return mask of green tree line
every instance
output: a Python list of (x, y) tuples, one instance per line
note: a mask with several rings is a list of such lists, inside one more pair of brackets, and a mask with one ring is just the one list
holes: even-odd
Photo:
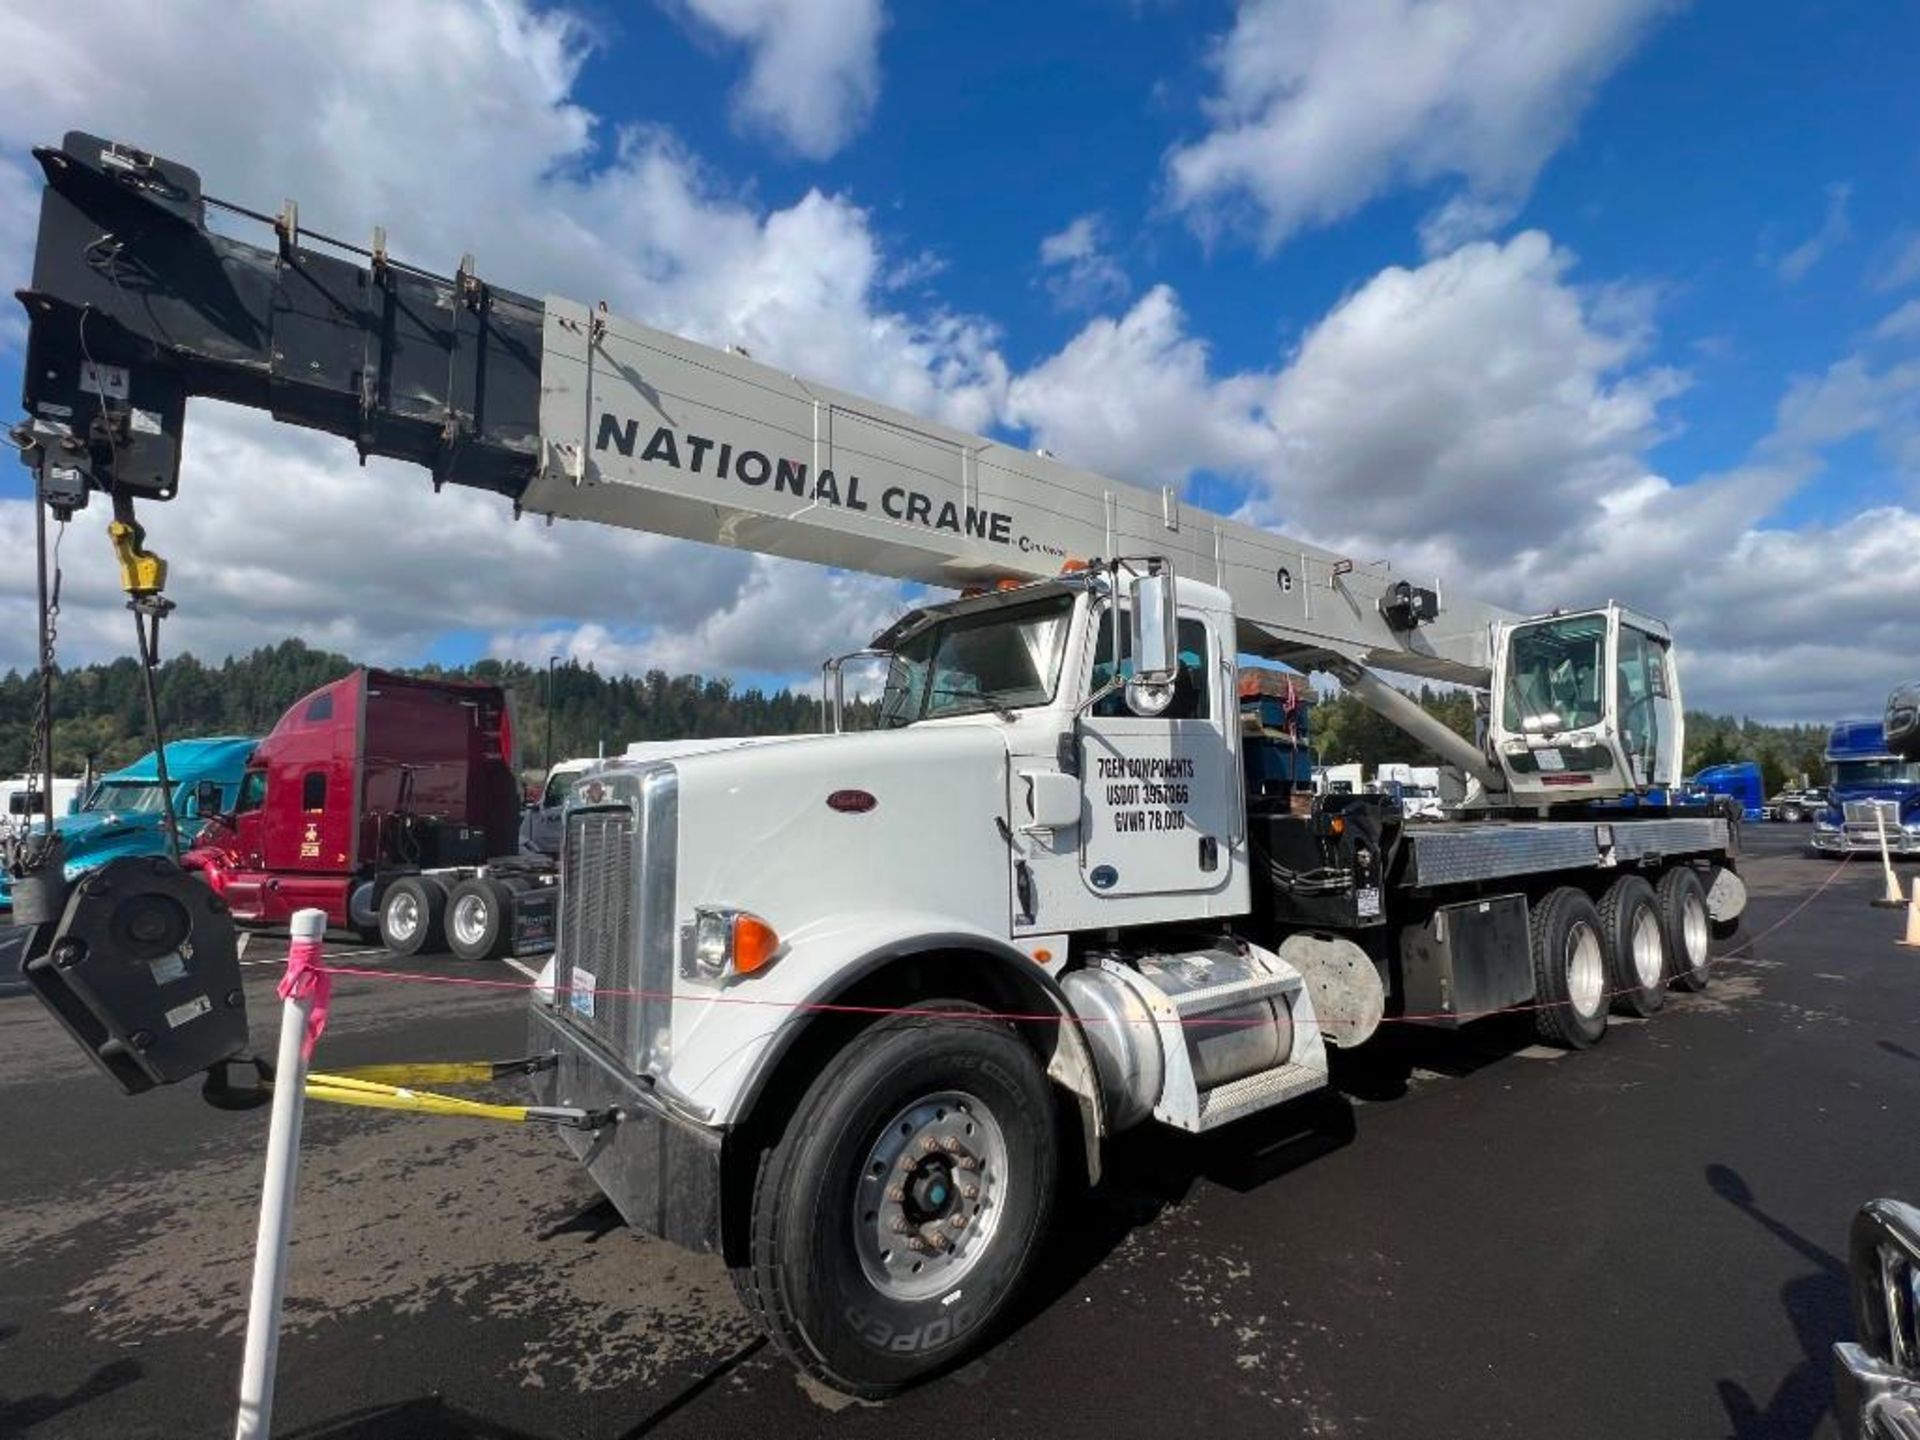
[[(601, 675), (592, 665), (570, 662), (553, 668), (553, 745), (557, 757), (619, 752), (629, 741), (808, 732), (820, 728), (818, 698), (789, 690), (736, 689), (731, 681), (688, 674)], [(350, 659), (289, 639), (212, 666), (184, 653), (168, 659), (157, 674), (161, 714), (169, 739), (221, 734), (264, 735), (296, 698), (351, 671)], [(151, 748), (139, 667), (131, 657), (59, 672), (57, 680), (54, 742), (56, 770), (77, 775), (91, 758), (96, 771), (122, 766)], [(1729, 716), (1687, 713), (1686, 770), (1747, 759), (1760, 763), (1769, 794), (1804, 774), (1817, 783), (1823, 772), (1824, 726), (1771, 726)], [(1439, 758), (1349, 694), (1320, 695), (1312, 716), (1312, 739), (1323, 763), (1439, 763)], [(548, 672), (520, 662), (488, 659), (457, 667), (426, 666), (407, 673), (499, 683), (513, 695), (523, 765), (531, 771), (545, 767)], [(29, 767), (38, 690), (33, 674), (12, 671), (0, 678), (0, 772), (16, 775)], [(1423, 686), (1409, 696), (1458, 734), (1473, 737), (1473, 700), (1468, 692)], [(859, 702), (850, 702), (849, 726), (861, 728), (872, 719)]]
[[(553, 742), (557, 757), (619, 753), (629, 741), (807, 732), (821, 725), (818, 697), (784, 690), (738, 689), (729, 680), (654, 671), (635, 676), (605, 676), (588, 664), (569, 662), (553, 668)], [(185, 653), (166, 659), (156, 677), (162, 720), (169, 740), (209, 735), (264, 735), (296, 699), (354, 669), (350, 659), (289, 639), (210, 666)], [(90, 758), (97, 771), (119, 767), (152, 749), (140, 669), (132, 657), (57, 673), (54, 736), (55, 768), (61, 774), (79, 774)], [(488, 659), (462, 666), (413, 668), (404, 673), (499, 683), (514, 697), (521, 761), (526, 770), (544, 769), (548, 672), (520, 662)], [(0, 773), (21, 774), (31, 762), (39, 690), (34, 674), (12, 671), (0, 678)]]

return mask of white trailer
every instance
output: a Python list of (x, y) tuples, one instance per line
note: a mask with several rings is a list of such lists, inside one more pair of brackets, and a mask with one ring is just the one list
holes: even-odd
[[(963, 590), (961, 598), (912, 610), (871, 643), (889, 667), (876, 732), (837, 733), (839, 661), (826, 667), (827, 734), (642, 746), (582, 777), (565, 808), (558, 945), (531, 1014), (541, 1100), (616, 1118), (568, 1143), (635, 1227), (726, 1256), (751, 1311), (795, 1364), (845, 1391), (881, 1396), (958, 1359), (990, 1335), (1042, 1243), (1068, 1176), (1098, 1181), (1106, 1138), (1142, 1123), (1206, 1132), (1326, 1085), (1329, 1047), (1363, 1044), (1384, 1020), (1451, 1025), (1506, 1006), (1531, 1005), (1542, 1037), (1577, 1048), (1601, 1039), (1612, 1008), (1651, 1014), (1672, 984), (1705, 985), (1710, 928), (1732, 926), (1745, 902), (1726, 821), (1588, 806), (1678, 778), (1681, 705), (1672, 639), (1662, 624), (1613, 602), (1531, 618), (1188, 505), (1174, 488), (1148, 492), (554, 296), (540, 302), (486, 286), (466, 263), (450, 281), (397, 265), (378, 243), (365, 267), (304, 235), (290, 206), (271, 250), (206, 232), (198, 176), (187, 167), (80, 134), (49, 152), (30, 340), (28, 459), (69, 509), (109, 487), (118, 505), (174, 495), (184, 394), (220, 394), (510, 496), (518, 511), (620, 525)], [(1306, 815), (1247, 795), (1235, 681), (1246, 653), (1323, 671), (1475, 778), (1460, 819), (1411, 827), (1376, 796), (1324, 795)], [(1478, 689), (1487, 707), (1485, 748), (1440, 726), (1376, 673), (1381, 669)], [(63, 416), (99, 411), (125, 437), (123, 448), (76, 444)]]
[[(0, 834), (22, 832), (42, 819), (46, 810), (42, 799), (44, 783), (40, 776), (23, 775), (0, 780)], [(70, 813), (79, 797), (83, 781), (77, 778), (55, 776), (53, 780), (52, 811), (56, 817)]]
[(1315, 793), (1326, 795), (1354, 795), (1366, 793), (1365, 764), (1351, 762), (1321, 767), (1316, 773)]

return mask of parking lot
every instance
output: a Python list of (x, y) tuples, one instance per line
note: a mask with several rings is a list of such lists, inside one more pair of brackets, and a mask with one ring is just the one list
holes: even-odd
[[(1401, 1027), (1338, 1066), (1339, 1092), (1205, 1138), (1139, 1133), (1118, 1146), (1107, 1186), (1059, 1212), (1043, 1275), (1010, 1335), (971, 1365), (887, 1405), (857, 1405), (798, 1381), (737, 1308), (723, 1265), (630, 1234), (548, 1133), (530, 1128), (316, 1107), (309, 1111), (275, 1433), (300, 1436), (1169, 1435), (1205, 1420), (1216, 1433), (1336, 1436), (1831, 1436), (1829, 1346), (1850, 1327), (1842, 1252), (1852, 1209), (1875, 1194), (1920, 1200), (1920, 955), (1895, 946), (1904, 917), (1869, 907), (1879, 866), (1805, 857), (1805, 828), (1747, 826), (1748, 923), (1704, 996), (1675, 996), (1651, 1023), (1617, 1024), (1599, 1049), (1571, 1056), (1533, 1046), (1523, 1020), (1493, 1020), (1452, 1035)], [(188, 1088), (123, 1099), (27, 996), (0, 1002), (0, 1436), (185, 1436), (230, 1433), (266, 1115), (211, 1110)], [(407, 962), (342, 946), (334, 957), (382, 972), (340, 980), (321, 1062), (509, 1057), (523, 1046), (520, 990), (407, 982), (418, 975), (521, 984), (509, 967)], [(258, 938), (246, 956), (257, 1041), (268, 1049), (283, 942)]]

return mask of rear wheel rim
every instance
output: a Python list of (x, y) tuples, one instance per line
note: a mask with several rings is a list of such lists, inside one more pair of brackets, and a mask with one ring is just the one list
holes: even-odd
[(1569, 1000), (1578, 1015), (1588, 1019), (1598, 1013), (1604, 989), (1604, 970), (1599, 937), (1591, 925), (1581, 920), (1569, 929), (1565, 946), (1565, 967)]
[(484, 942), (490, 917), (485, 896), (470, 894), (461, 897), (453, 907), (450, 923), (454, 938), (465, 946), (478, 946)]
[(917, 1301), (939, 1295), (960, 1282), (990, 1249), (1005, 1207), (1009, 1175), (1007, 1146), (1002, 1128), (989, 1107), (972, 1094), (944, 1090), (917, 1100), (897, 1113), (879, 1133), (855, 1182), (853, 1222), (855, 1244), (864, 1276), (875, 1289), (892, 1300)]
[(1658, 919), (1651, 906), (1643, 905), (1636, 914), (1630, 933), (1630, 951), (1635, 978), (1643, 988), (1654, 989), (1662, 983), (1664, 968), (1664, 955)]
[(1682, 925), (1686, 964), (1691, 971), (1704, 970), (1708, 956), (1708, 921), (1704, 904), (1697, 895), (1689, 895), (1683, 904)]
[(419, 927), (420, 919), (420, 908), (417, 899), (409, 893), (402, 893), (391, 900), (388, 907), (388, 930), (394, 940), (403, 942), (412, 938)]

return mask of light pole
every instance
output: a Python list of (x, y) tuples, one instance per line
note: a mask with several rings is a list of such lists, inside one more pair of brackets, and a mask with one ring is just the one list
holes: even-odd
[(551, 773), (554, 763), (553, 734), (554, 700), (554, 667), (562, 657), (558, 653), (550, 656), (547, 671), (547, 703), (545, 757), (547, 772)]

